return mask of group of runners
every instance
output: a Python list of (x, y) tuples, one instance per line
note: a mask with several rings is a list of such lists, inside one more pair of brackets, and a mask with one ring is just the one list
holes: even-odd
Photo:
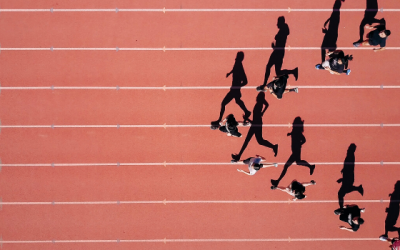
[[(263, 138), (262, 133), (262, 116), (269, 106), (265, 98), (265, 92), (269, 92), (271, 95), (279, 100), (282, 99), (284, 94), (292, 92), (296, 93), (300, 92), (298, 88), (288, 88), (287, 83), (290, 75), (286, 73), (275, 76), (267, 85), (271, 64), (268, 62), (264, 84), (255, 88), (259, 93), (256, 99), (256, 103), (253, 110), (253, 120), (250, 119), (252, 112), (249, 111), (242, 100), (240, 91), (243, 86), (247, 85), (248, 81), (243, 66), (244, 54), (241, 50), (236, 56), (235, 63), (232, 70), (225, 75), (228, 77), (232, 74), (232, 87), (221, 103), (220, 115), (218, 120), (211, 122), (211, 129), (218, 129), (229, 136), (238, 137), (242, 137), (242, 135), (238, 130), (238, 126), (251, 126), (239, 154), (232, 154), (232, 163), (241, 163), (248, 166), (248, 171), (237, 169), (237, 171), (248, 175), (255, 175), (261, 168), (278, 167), (278, 163), (263, 163), (267, 160), (262, 156), (258, 155), (241, 160), (240, 159), (251, 138), (255, 135), (257, 142), (261, 145), (272, 149), (275, 157), (278, 153), (278, 145), (271, 143)], [(302, 183), (294, 180), (286, 187), (278, 186), (280, 181), (286, 173), (289, 166), (294, 163), (308, 167), (310, 171), (310, 175), (314, 174), (315, 166), (301, 159), (301, 147), (306, 142), (303, 132), (303, 126), (304, 122), (300, 117), (296, 117), (293, 123), (292, 132), (287, 134), (292, 137), (292, 154), (285, 165), (280, 177), (276, 180), (271, 179), (271, 190), (280, 190), (292, 196), (294, 200), (306, 198), (305, 191), (307, 186), (317, 184), (314, 180)], [(334, 211), (341, 221), (347, 222), (351, 227), (340, 226), (339, 229), (355, 232), (365, 222), (361, 217), (361, 213), (365, 212), (365, 208), (360, 208), (356, 205), (343, 205), (343, 198), (345, 194), (354, 191), (359, 191), (362, 196), (364, 191), (361, 184), (359, 187), (351, 186), (350, 191), (344, 191), (345, 183), (339, 191), (339, 200), (340, 208)], [(328, 49), (327, 54), (324, 50), (325, 59), (314, 67), (319, 70), (327, 70), (332, 74), (339, 75), (343, 74), (350, 75), (349, 61), (353, 60), (353, 55), (346, 55), (342, 50)], [(366, 38), (353, 43), (354, 47), (367, 46), (380, 46), (380, 48), (374, 48), (373, 51), (376, 52), (384, 50), (386, 45), (386, 41), (391, 32), (385, 28), (386, 23), (384, 18), (379, 20), (373, 19), (377, 21), (373, 23), (364, 23), (366, 29), (371, 31)], [(225, 111), (225, 106), (234, 99), (244, 112), (243, 121), (237, 121), (233, 114), (229, 114), (225, 119), (222, 119)], [(278, 27), (280, 30), (275, 38), (278, 44), (278, 39), (283, 40), (283, 51), (289, 30), (282, 16), (278, 20)], [(395, 247), (397, 243), (396, 239), (391, 239), (385, 234), (380, 237), (381, 240), (390, 242)], [(298, 75), (298, 68), (290, 71), (297, 81)], [(275, 64), (276, 71), (289, 71), (287, 70), (279, 70), (282, 65), (283, 55), (278, 70)], [(353, 143), (348, 149), (353, 151), (354, 157), (355, 146)], [(276, 50), (273, 43), (274, 52), (271, 55), (270, 62)]]

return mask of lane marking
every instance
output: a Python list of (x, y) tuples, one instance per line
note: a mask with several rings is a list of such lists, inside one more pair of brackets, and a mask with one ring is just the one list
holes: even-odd
[[(169, 162), (163, 161), (165, 162), (141, 163), (124, 163), (120, 162), (116, 163), (6, 163), (2, 162), (2, 168), (7, 167), (71, 167), (104, 166), (165, 166), (163, 167), (170, 166), (233, 166), (238, 164), (243, 165), (239, 163), (221, 162)], [(400, 162), (389, 162), (377, 161), (375, 162), (356, 162), (355, 165), (381, 165), (379, 166), (388, 165), (400, 165)], [(341, 162), (313, 162), (313, 164), (318, 165), (342, 165), (347, 163)], [(286, 162), (281, 162), (277, 165), (284, 165)], [(349, 162), (350, 165), (354, 163)]]
[[(58, 9), (54, 8), (48, 9), (0, 9), (0, 12), (53, 12), (116, 12), (160, 12), (164, 13), (169, 12), (290, 12), (332, 12), (332, 8), (324, 9), (293, 9), (289, 7), (280, 9), (280, 8), (273, 9), (263, 8), (213, 8), (191, 9), (168, 9), (164, 7), (160, 8), (127, 9), (120, 9), (116, 8), (112, 9), (99, 8), (87, 9), (80, 9), (76, 8), (72, 9)], [(378, 9), (357, 9), (340, 9), (340, 12), (357, 12), (374, 11), (378, 11)], [(385, 9), (385, 12), (399, 12), (400, 9)], [(383, 8), (380, 9), (380, 11), (383, 12)]]
[[(165, 130), (168, 128), (208, 128), (212, 125), (203, 125), (199, 124), (195, 125), (168, 125), (165, 123), (161, 125), (151, 124), (153, 125), (124, 125), (120, 124), (112, 125), (59, 125), (54, 124), (48, 125), (5, 125), (0, 123), (0, 131), (3, 129), (11, 129), (48, 128), (54, 129), (59, 128), (115, 128), (119, 129), (122, 128), (164, 128)], [(314, 128), (323, 128), (330, 127), (343, 128), (366, 127), (377, 127), (381, 128), (388, 127), (400, 127), (400, 124), (389, 124), (378, 123), (374, 124), (304, 124), (303, 127)], [(262, 127), (284, 128), (291, 127), (291, 123), (287, 123), (283, 124), (263, 124)], [(256, 127), (261, 125), (252, 125)], [(241, 124), (239, 127), (243, 127)]]
[[(118, 51), (179, 51), (227, 51), (250, 50), (273, 50), (273, 48), (269, 47), (247, 47), (217, 48), (166, 48), (165, 46), (161, 48), (124, 48), (118, 47)], [(116, 49), (115, 47), (111, 48), (104, 47), (100, 48), (93, 48), (87, 47), (83, 48), (57, 48), (53, 47), (49, 48), (7, 48), (1, 47), (0, 51), (46, 51), (50, 49), (52, 51), (115, 51)], [(333, 48), (340, 50), (371, 50), (371, 47), (360, 47), (356, 48), (354, 47), (345, 47)], [(321, 47), (290, 47), (290, 50), (321, 50)], [(388, 50), (400, 50), (400, 47), (384, 47)], [(274, 47), (275, 50), (279, 50), (280, 48)], [(281, 48), (282, 49), (289, 49), (288, 47), (286, 48)], [(328, 46), (326, 49), (330, 49)]]
[[(2, 206), (34, 206), (41, 205), (118, 205), (125, 204), (129, 205), (140, 204), (161, 204), (165, 205), (170, 204), (316, 204), (337, 203), (337, 200), (312, 200), (292, 201), (291, 199), (287, 200), (278, 201), (264, 200), (174, 200), (165, 200), (155, 201), (73, 201), (65, 202), (61, 201), (41, 202), (37, 202), (33, 201), (29, 202), (6, 202), (2, 201)], [(392, 200), (381, 200), (346, 200), (347, 203), (388, 203)], [(399, 202), (397, 201), (392, 201), (393, 202)]]
[[(165, 84), (161, 87), (149, 87), (119, 86), (61, 86), (53, 86), (0, 86), (0, 90), (162, 90), (166, 91), (167, 90), (228, 90), (232, 87), (228, 86), (175, 86), (167, 87)], [(383, 89), (383, 85), (374, 85), (368, 86), (358, 85), (360, 86), (354, 85), (349, 86), (341, 85), (328, 86), (318, 85), (313, 86), (296, 86), (302, 89)], [(400, 89), (400, 85), (385, 85), (384, 88), (393, 89)], [(246, 86), (240, 89), (255, 90), (256, 86)], [(295, 85), (291, 87), (296, 87)]]
[(381, 240), (377, 237), (369, 238), (293, 238), (287, 237), (289, 238), (282, 238), (270, 239), (266, 238), (250, 239), (190, 239), (166, 239), (168, 238), (160, 239), (132, 239), (100, 240), (6, 240), (2, 239), (2, 244), (28, 244), (67, 243), (126, 243), (182, 243), (217, 242), (311, 242), (334, 241), (377, 241)]

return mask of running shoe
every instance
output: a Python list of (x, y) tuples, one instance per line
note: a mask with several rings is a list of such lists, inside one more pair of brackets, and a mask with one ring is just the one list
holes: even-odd
[(322, 65), (320, 64), (318, 64), (314, 67), (317, 69), (323, 69)]
[(236, 162), (239, 161), (240, 157), (238, 155), (234, 154), (231, 155), (233, 160), (234, 161)]
[(351, 70), (349, 69), (347, 69), (346, 74), (346, 75), (350, 75)]
[(277, 186), (279, 184), (278, 180), (275, 180), (271, 179), (271, 183), (273, 186)]
[(297, 94), (298, 92), (298, 87), (294, 88), (294, 90)]
[(388, 236), (384, 235), (382, 235), (378, 238), (382, 241), (387, 241), (388, 240)]
[(264, 87), (262, 85), (257, 87), (256, 86), (256, 90), (259, 92), (260, 92), (264, 91)]
[(356, 42), (352, 44), (354, 45), (352, 46), (356, 47), (360, 47), (361, 43), (357, 42)]

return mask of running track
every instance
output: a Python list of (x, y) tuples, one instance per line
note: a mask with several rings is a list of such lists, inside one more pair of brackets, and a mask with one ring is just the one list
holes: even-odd
[[(271, 1), (267, 4), (260, 1), (121, 1), (90, 0), (78, 4), (71, 1), (16, 1), (0, 2), (0, 118), (1, 122), (0, 143), (1, 171), (0, 176), (0, 242), (3, 249), (336, 249), (386, 249), (387, 245), (377, 239), (383, 232), (389, 196), (399, 176), (398, 136), (400, 128), (400, 85), (394, 64), (400, 52), (400, 30), (396, 27), (400, 5), (396, 0), (379, 1), (378, 19), (384, 17), (392, 34), (388, 40), (388, 50), (378, 53), (362, 48), (352, 48), (352, 44), (358, 37), (358, 27), (364, 14), (365, 1), (345, 1), (342, 6), (337, 46), (354, 55), (351, 76), (333, 76), (313, 68), (320, 61), (321, 27), (331, 13), (334, 1)], [(243, 63), (250, 85), (242, 90), (243, 100), (250, 111), (255, 104), (256, 86), (262, 83), (266, 64), (271, 53), (270, 45), (277, 32), (276, 19), (283, 14), (290, 29), (283, 68), (299, 68), (299, 80), (289, 84), (300, 87), (299, 94), (289, 94), (281, 101), (267, 97), (270, 106), (264, 116), (264, 138), (280, 145), (278, 157), (274, 158), (271, 151), (259, 146), (253, 138), (242, 157), (263, 154), (270, 162), (280, 162), (279, 167), (266, 169), (251, 177), (238, 173), (235, 168), (246, 166), (229, 164), (230, 154), (239, 151), (245, 138), (231, 138), (208, 128), (208, 124), (218, 117), (220, 104), (232, 81), (224, 76), (232, 68), (237, 50), (244, 50), (245, 56)], [(308, 188), (305, 201), (288, 202), (289, 196), (270, 190), (270, 178), (277, 178), (290, 153), (289, 125), (297, 115), (304, 119), (306, 143), (303, 148), (302, 158), (318, 165), (312, 178), (304, 167), (292, 166), (280, 184), (285, 185), (295, 178), (301, 181), (316, 180), (317, 185)], [(339, 230), (338, 226), (343, 225), (333, 213), (337, 206), (338, 180), (349, 143), (356, 143), (355, 185), (363, 184), (365, 192), (363, 197), (356, 193), (347, 194), (344, 201), (366, 207), (365, 224), (355, 233)], [(227, 106), (226, 112), (241, 116), (239, 107), (233, 102)], [(240, 128), (241, 133), (246, 134), (248, 128)]]

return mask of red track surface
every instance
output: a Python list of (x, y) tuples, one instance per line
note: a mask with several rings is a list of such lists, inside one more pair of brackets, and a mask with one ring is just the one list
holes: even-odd
[[(346, 195), (345, 200), (360, 200), (359, 207), (366, 207), (365, 224), (355, 233), (339, 230), (338, 225), (345, 225), (332, 212), (338, 207), (337, 201), (341, 164), (318, 164), (312, 178), (305, 167), (292, 166), (280, 184), (287, 185), (294, 179), (302, 181), (316, 180), (317, 185), (307, 188), (307, 200), (323, 202), (311, 203), (300, 201), (288, 204), (189, 204), (29, 205), (2, 205), (0, 216), (0, 232), (3, 241), (77, 240), (233, 239), (306, 239), (304, 242), (242, 242), (70, 243), (2, 243), (3, 249), (337, 249), (386, 249), (387, 245), (377, 239), (384, 231), (387, 202), (362, 202), (362, 200), (388, 200), (399, 175), (399, 165), (363, 165), (356, 162), (399, 162), (399, 127), (307, 127), (308, 124), (399, 124), (400, 89), (336, 89), (300, 88), (304, 86), (400, 86), (399, 75), (395, 66), (400, 50), (389, 50), (379, 53), (357, 49), (345, 51), (354, 55), (351, 76), (335, 76), (313, 69), (320, 60), (320, 50), (286, 50), (283, 68), (292, 69), (299, 66), (299, 81), (289, 83), (300, 87), (299, 94), (289, 94), (279, 101), (266, 95), (270, 105), (263, 118), (264, 124), (290, 124), (297, 115), (304, 118), (306, 143), (301, 157), (312, 163), (343, 162), (350, 142), (356, 144), (355, 185), (363, 184), (365, 191), (363, 198), (357, 192)], [(2, 48), (113, 48), (117, 47), (160, 48), (241, 48), (268, 47), (277, 33), (276, 19), (283, 14), (290, 29), (287, 47), (320, 47), (323, 36), (320, 29), (331, 12), (159, 12), (4, 12), (0, 11), (0, 42)], [(0, 191), (2, 202), (15, 202), (170, 201), (287, 201), (289, 197), (281, 192), (270, 190), (270, 179), (278, 177), (283, 167), (264, 169), (252, 177), (237, 173), (236, 169), (245, 165), (223, 165), (153, 166), (120, 166), (2, 167), (0, 174)], [(186, 86), (230, 86), (231, 80), (224, 76), (233, 67), (236, 51), (2, 51), (0, 55), (0, 87), (57, 86), (132, 86), (139, 87)], [(2, 164), (59, 163), (170, 163), (229, 162), (231, 153), (239, 152), (245, 138), (232, 138), (204, 127), (183, 128), (2, 128), (0, 136), (0, 155)], [(228, 90), (2, 90), (0, 97), (0, 117), (2, 125), (160, 125), (164, 124), (205, 125), (218, 118), (220, 103)], [(87, 1), (78, 4), (74, 1), (18, 1), (1, 2), (0, 9), (121, 8), (266, 8), (331, 9), (334, 1), (271, 1), (268, 5), (259, 1), (136, 1)], [(271, 162), (285, 163), (291, 153), (288, 127), (264, 127), (263, 138), (280, 145), (278, 157), (274, 158), (272, 151), (257, 144), (254, 137), (242, 157), (262, 154)], [(243, 63), (250, 86), (261, 85), (271, 50), (244, 51), (245, 57)], [(349, 48), (358, 36), (358, 28), (364, 12), (342, 12), (337, 45)], [(387, 43), (388, 47), (399, 47), (398, 12), (377, 13), (377, 18), (384, 17), (392, 33)], [(253, 89), (243, 89), (242, 98), (248, 108), (252, 110), (257, 92)], [(342, 9), (365, 9), (365, 1), (347, 1), (342, 4)], [(233, 113), (240, 118), (241, 111), (234, 101), (227, 106), (225, 114)], [(400, 8), (399, 1), (379, 1), (379, 8)], [(355, 241), (350, 238), (377, 238), (369, 241)], [(335, 241), (316, 240), (329, 238), (348, 239)], [(245, 136), (248, 128), (239, 128)]]

